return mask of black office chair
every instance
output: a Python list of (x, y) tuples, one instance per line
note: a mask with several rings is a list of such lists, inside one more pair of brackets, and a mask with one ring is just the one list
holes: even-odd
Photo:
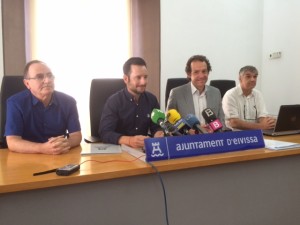
[(236, 86), (236, 84), (235, 80), (211, 80), (210, 82), (210, 86), (213, 86), (219, 89), (221, 93), (221, 94), (222, 99), (223, 97), (227, 90), (228, 90)]
[(167, 81), (165, 95), (165, 106), (167, 106), (167, 104), (169, 96), (171, 89), (172, 89), (179, 86), (183, 85), (189, 82), (190, 81), (186, 78), (169, 78)]
[(123, 79), (116, 79), (110, 78), (112, 79), (94, 79), (91, 81), (90, 96), (89, 104), (90, 112), (90, 116), (91, 136), (83, 139), (89, 143), (93, 143), (100, 142), (100, 138), (98, 133), (101, 115), (104, 106), (108, 97), (125, 87), (125, 83), (124, 83)]
[(0, 120), (0, 147), (3, 148), (7, 148), (6, 140), (4, 136), (6, 119), (6, 100), (11, 96), (21, 91), (26, 89), (26, 87), (23, 82), (23, 75), (18, 75), (14, 76), (3, 76), (1, 87), (0, 98), (0, 111), (1, 115)]

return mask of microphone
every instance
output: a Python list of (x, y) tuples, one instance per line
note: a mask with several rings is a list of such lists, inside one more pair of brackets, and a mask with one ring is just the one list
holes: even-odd
[(207, 108), (202, 111), (202, 115), (206, 122), (207, 123), (208, 123), (210, 127), (213, 131), (214, 132), (221, 132), (221, 130), (223, 126), (219, 119), (217, 118), (215, 114), (210, 108)]
[(151, 119), (154, 123), (159, 125), (163, 130), (166, 136), (170, 136), (169, 128), (165, 123), (165, 115), (161, 110), (157, 109), (154, 108), (152, 111), (151, 115)]
[(182, 136), (182, 135), (178, 130), (177, 128), (172, 125), (172, 124), (167, 121), (165, 121), (165, 124), (169, 132), (174, 136)]
[(174, 109), (170, 109), (167, 113), (167, 118), (168, 122), (172, 124), (181, 134), (188, 135), (191, 128), (186, 122), (185, 120), (181, 118), (180, 114)]
[(191, 114), (188, 114), (186, 118), (185, 119), (187, 124), (191, 127), (196, 131), (196, 134), (202, 133), (200, 134), (208, 133), (208, 131), (204, 128), (200, 126), (200, 122), (195, 115)]

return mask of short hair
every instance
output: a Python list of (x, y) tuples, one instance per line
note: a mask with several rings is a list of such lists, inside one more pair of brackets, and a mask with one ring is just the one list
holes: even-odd
[(243, 67), (242, 67), (239, 72), (239, 75), (243, 75), (245, 72), (249, 72), (254, 73), (257, 75), (258, 75), (258, 71), (254, 66), (248, 65)]
[(212, 69), (209, 61), (205, 56), (201, 55), (195, 55), (191, 57), (190, 57), (187, 62), (186, 64), (185, 71), (187, 74), (191, 73), (191, 63), (195, 61), (199, 61), (204, 62), (208, 65), (207, 66), (208, 71), (209, 73)]
[(45, 63), (39, 60), (32, 60), (30, 61), (26, 64), (23, 72), (24, 78), (26, 78), (28, 74), (29, 69), (31, 65), (36, 63), (45, 64)]
[(131, 72), (131, 65), (136, 65), (143, 66), (147, 67), (146, 63), (144, 59), (140, 57), (133, 57), (129, 58), (124, 64), (123, 67), (123, 71), (124, 75), (128, 75), (129, 76)]

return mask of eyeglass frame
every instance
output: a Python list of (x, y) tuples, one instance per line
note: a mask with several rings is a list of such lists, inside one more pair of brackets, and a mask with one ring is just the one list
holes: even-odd
[(41, 74), (36, 74), (36, 76), (34, 77), (26, 77), (23, 79), (28, 80), (36, 80), (40, 82), (44, 81), (47, 77), (49, 80), (54, 80), (55, 78), (55, 76), (51, 73), (44, 74), (40, 73)]

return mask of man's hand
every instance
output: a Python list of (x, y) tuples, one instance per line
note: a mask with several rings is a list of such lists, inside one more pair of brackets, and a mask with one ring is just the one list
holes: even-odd
[(162, 130), (158, 130), (154, 135), (155, 138), (160, 137), (164, 137), (164, 132)]
[(214, 132), (210, 127), (208, 124), (204, 124), (206, 125), (201, 125), (201, 127), (205, 128), (208, 133), (214, 133)]
[(69, 151), (71, 147), (69, 141), (63, 135), (61, 136), (49, 138), (48, 142), (45, 143), (45, 152), (43, 153), (49, 154), (53, 154), (58, 155), (56, 154), (61, 154), (65, 153)]
[(267, 117), (263, 118), (260, 122), (262, 126), (262, 129), (272, 129), (274, 128), (276, 123), (276, 119), (271, 117)]
[(148, 136), (138, 135), (134, 136), (129, 137), (129, 146), (130, 146), (134, 148), (143, 148), (144, 146), (144, 139), (149, 138)]
[(69, 151), (71, 147), (69, 139), (64, 138), (64, 136), (53, 137), (48, 140), (47, 142), (43, 143), (38, 143), (25, 140), (20, 136), (7, 136), (7, 141), (9, 150), (16, 152), (23, 153), (34, 153), (49, 154), (54, 154), (56, 155), (65, 153)]

